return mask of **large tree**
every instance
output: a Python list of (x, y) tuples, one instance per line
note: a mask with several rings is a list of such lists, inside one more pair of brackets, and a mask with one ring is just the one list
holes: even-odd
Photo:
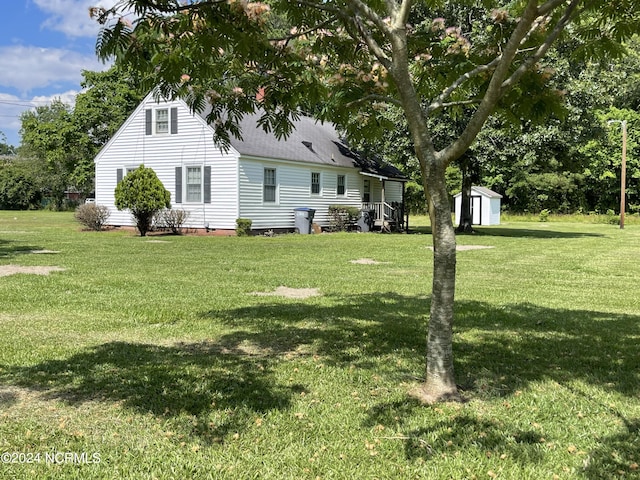
[(76, 98), (76, 102), (73, 107), (64, 103), (60, 100), (55, 100), (48, 106), (43, 106), (27, 111), (21, 116), (22, 126), (21, 130), (22, 138), (21, 155), (42, 160), (48, 172), (50, 194), (58, 205), (62, 203), (65, 189), (72, 187), (85, 194), (92, 192), (94, 187), (94, 170), (93, 159), (102, 146), (106, 143), (140, 102), (146, 92), (140, 89), (137, 72), (113, 67), (103, 72), (83, 71), (82, 91)]
[[(535, 111), (538, 98), (528, 95), (529, 85), (544, 83), (549, 75), (542, 60), (567, 27), (588, 54), (619, 51), (618, 43), (637, 29), (637, 2), (630, 0), (518, 0), (514, 1), (380, 0), (270, 0), (264, 3), (239, 0), (122, 0), (111, 9), (95, 8), (92, 12), (103, 25), (97, 44), (98, 54), (104, 58), (115, 56), (117, 63), (141, 70), (164, 97), (182, 96), (194, 110), (202, 110), (208, 102), (214, 106), (208, 118), (222, 144), (238, 132), (238, 120), (243, 114), (260, 109), (264, 128), (285, 136), (291, 129), (291, 120), (301, 108), (342, 125), (357, 117), (358, 134), (375, 136), (389, 126), (379, 114), (389, 104), (402, 109), (419, 163), (431, 220), (434, 250), (433, 277), (427, 345), (425, 382), (417, 392), (425, 402), (459, 398), (454, 376), (452, 343), (453, 335), (456, 246), (445, 176), (447, 165), (464, 155), (498, 104)], [(456, 137), (443, 145), (436, 145), (431, 126), (465, 108), (471, 109)]]

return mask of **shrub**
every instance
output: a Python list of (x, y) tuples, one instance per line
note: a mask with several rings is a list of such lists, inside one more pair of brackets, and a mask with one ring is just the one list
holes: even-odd
[(178, 235), (182, 233), (182, 227), (188, 218), (190, 213), (184, 210), (165, 209), (159, 212), (158, 212), (155, 218), (156, 227), (170, 229), (172, 233)]
[(142, 165), (135, 170), (127, 174), (117, 186), (115, 190), (115, 204), (118, 210), (129, 209), (136, 222), (136, 226), (139, 231), (141, 236), (145, 236), (151, 227), (154, 216), (160, 211), (165, 208), (170, 208), (170, 192), (167, 190), (151, 168), (146, 168)]
[(100, 231), (106, 223), (110, 214), (109, 209), (105, 206), (92, 203), (88, 204), (84, 204), (77, 207), (74, 214), (75, 219), (80, 223), (91, 230)]
[(252, 219), (242, 218), (238, 218), (236, 221), (236, 232), (237, 236), (249, 236), (251, 232), (252, 223)]
[(616, 215), (614, 210), (609, 208), (606, 212), (606, 221), (607, 223), (612, 225), (616, 225), (620, 223), (620, 215)]
[(548, 209), (544, 209), (540, 212), (539, 217), (539, 221), (542, 222), (547, 222), (550, 214), (550, 212)]
[(356, 222), (360, 214), (360, 210), (356, 207), (341, 205), (332, 205), (328, 207), (328, 212), (330, 223), (330, 229), (333, 231), (346, 231), (348, 227)]

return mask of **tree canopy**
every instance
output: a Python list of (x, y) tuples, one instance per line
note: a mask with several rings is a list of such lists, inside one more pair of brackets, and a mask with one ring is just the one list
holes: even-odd
[[(376, 136), (391, 127), (383, 115), (389, 105), (399, 108), (407, 124), (421, 174), (433, 228), (434, 266), (427, 347), (427, 378), (418, 393), (424, 401), (459, 398), (453, 371), (452, 331), (456, 256), (455, 239), (446, 184), (446, 167), (466, 153), (495, 109), (518, 118), (541, 115), (563, 94), (548, 85), (553, 75), (543, 61), (553, 45), (567, 32), (574, 41), (574, 52), (585, 57), (622, 54), (622, 42), (638, 30), (638, 3), (631, 0), (532, 0), (504, 1), (318, 0), (249, 2), (241, 0), (122, 0), (110, 9), (95, 7), (91, 13), (104, 25), (96, 43), (99, 55), (142, 72), (149, 87), (157, 86), (158, 96), (184, 98), (193, 110), (203, 110), (208, 103), (213, 107), (208, 117), (219, 141), (228, 143), (229, 135), (239, 135), (238, 119), (245, 113), (260, 110), (262, 126), (280, 136), (290, 132), (291, 120), (302, 110), (350, 129), (352, 135)], [(434, 131), (457, 115), (460, 121), (459, 130), (443, 143), (436, 142)]]
[(76, 98), (76, 102), (73, 107), (64, 103), (60, 100), (54, 100), (49, 106), (43, 106), (24, 112), (21, 118), (22, 145), (20, 151), (21, 156), (39, 159), (48, 171), (49, 193), (57, 203), (61, 204), (66, 189), (72, 187), (85, 194), (92, 192), (94, 187), (94, 170), (93, 159), (102, 146), (107, 142), (137, 105), (146, 93), (139, 89), (137, 74), (117, 67), (113, 67), (105, 72), (84, 71), (81, 86), (83, 90)]

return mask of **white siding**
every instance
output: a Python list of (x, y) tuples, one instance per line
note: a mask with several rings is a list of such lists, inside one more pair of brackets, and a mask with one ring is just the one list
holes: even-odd
[[(298, 207), (308, 207), (316, 210), (314, 222), (324, 227), (329, 224), (328, 209), (331, 204), (347, 205), (361, 207), (361, 189), (362, 181), (356, 169), (351, 169), (273, 160), (241, 158), (239, 163), (240, 199), (240, 217), (252, 219), (252, 228), (294, 228), (295, 224), (294, 209)], [(277, 193), (275, 203), (263, 202), (263, 181), (265, 168), (272, 168), (276, 170)], [(321, 195), (311, 194), (311, 172), (321, 173)], [(337, 175), (345, 175), (345, 195), (337, 195)]]
[[(145, 128), (145, 110), (160, 107), (150, 94), (136, 110), (96, 158), (96, 203), (109, 207), (111, 212), (109, 223), (115, 225), (133, 225), (134, 223), (128, 211), (118, 211), (114, 204), (114, 193), (117, 177), (117, 170), (142, 164), (153, 169), (166, 188), (170, 191), (172, 208), (189, 211), (189, 218), (184, 226), (192, 228), (201, 228), (208, 224), (210, 228), (235, 229), (235, 221), (238, 216), (238, 183), (237, 154), (232, 151), (224, 155), (213, 143), (211, 130), (201, 118), (193, 115), (182, 101), (164, 102), (162, 108), (177, 107), (178, 117), (178, 134), (146, 135)], [(187, 165), (211, 166), (211, 203), (186, 203), (184, 193), (182, 199), (184, 203), (176, 204), (176, 167), (183, 167), (183, 173)]]

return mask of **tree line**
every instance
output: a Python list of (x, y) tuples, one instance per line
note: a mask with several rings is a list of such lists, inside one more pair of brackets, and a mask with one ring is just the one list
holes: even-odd
[[(514, 118), (503, 112), (490, 118), (483, 130), (464, 156), (447, 168), (447, 186), (451, 197), (461, 191), (466, 178), (474, 185), (483, 185), (503, 195), (503, 208), (514, 213), (549, 211), (557, 213), (579, 213), (617, 211), (620, 203), (621, 133), (619, 127), (607, 126), (608, 120), (627, 120), (629, 132), (627, 158), (627, 213), (640, 213), (640, 163), (637, 152), (637, 132), (640, 127), (640, 38), (636, 36), (627, 43), (627, 54), (619, 58), (582, 61), (572, 59), (569, 45), (554, 49), (548, 66), (549, 86), (559, 97), (528, 118)], [(0, 136), (0, 209), (40, 208), (46, 198), (54, 208), (64, 208), (65, 193), (70, 190), (84, 197), (91, 195), (94, 187), (93, 158), (135, 108), (146, 93), (136, 72), (113, 67), (105, 72), (83, 71), (83, 93), (79, 94), (74, 108), (57, 100), (48, 105), (25, 112), (21, 118), (22, 143), (18, 148), (7, 144), (5, 135)], [(412, 179), (407, 188), (407, 199), (412, 213), (426, 213), (420, 172), (405, 123), (399, 110), (390, 109), (384, 114), (394, 129), (383, 140), (354, 138), (352, 142), (364, 151), (386, 159), (400, 168)], [(462, 110), (436, 129), (438, 141), (444, 141), (453, 134)]]

